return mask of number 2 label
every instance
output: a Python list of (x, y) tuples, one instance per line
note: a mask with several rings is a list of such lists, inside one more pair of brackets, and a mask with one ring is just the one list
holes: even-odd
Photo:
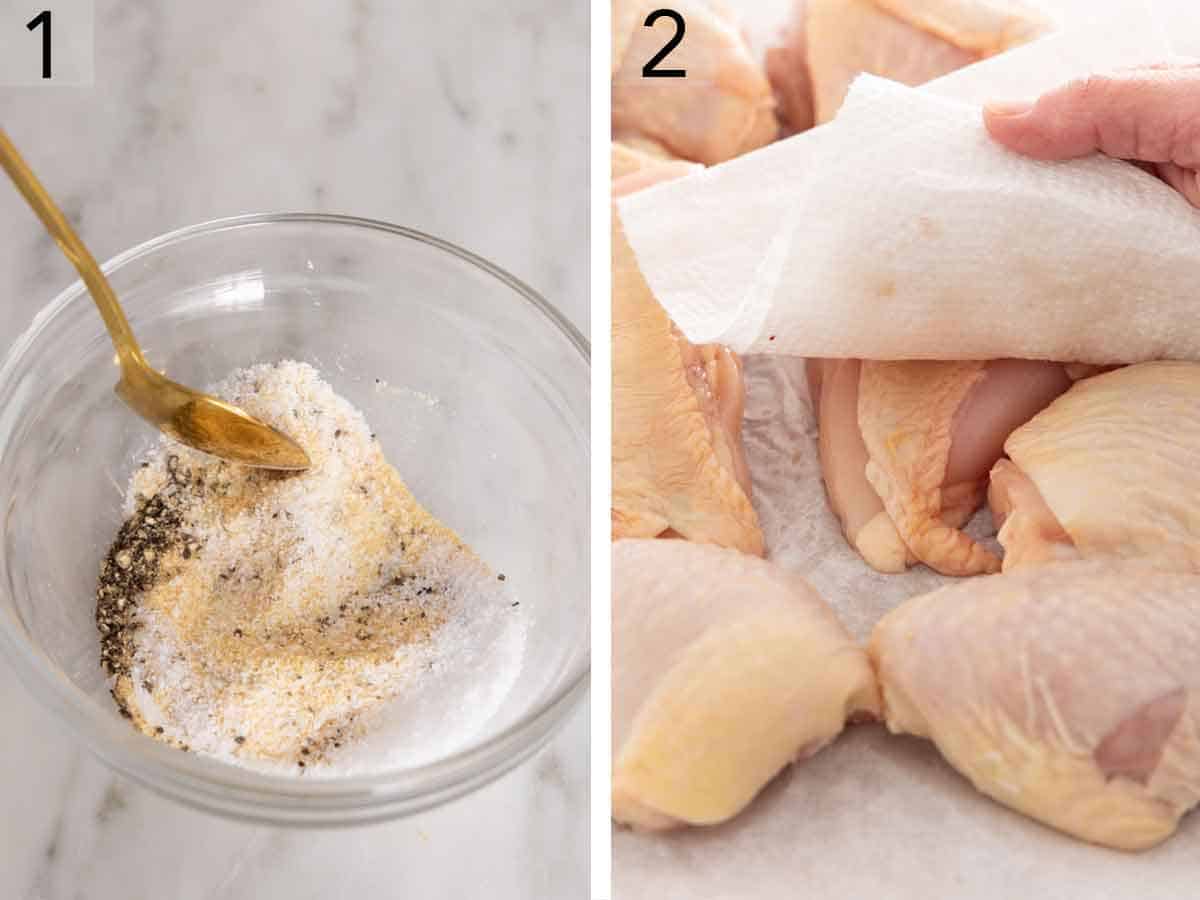
[(682, 15), (672, 9), (659, 9), (650, 13), (644, 21), (644, 27), (651, 27), (661, 18), (667, 18), (675, 23), (675, 33), (661, 49), (643, 66), (642, 72), (643, 78), (686, 78), (686, 70), (681, 68), (665, 69), (656, 68), (681, 42), (685, 33), (685, 23)]

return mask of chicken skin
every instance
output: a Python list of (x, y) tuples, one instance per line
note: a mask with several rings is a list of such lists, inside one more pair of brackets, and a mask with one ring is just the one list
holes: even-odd
[(1155, 570), (1142, 562), (1076, 561), (972, 579), (908, 601), (888, 614), (876, 625), (868, 648), (882, 689), (886, 725), (892, 731), (931, 738), (948, 762), (991, 798), (1078, 838), (1119, 849), (1145, 849), (1168, 838), (1182, 816), (1200, 800), (1200, 575)]
[[(727, 546), (760, 556), (764, 551), (763, 533), (750, 499), (751, 482), (742, 447), (741, 430), (745, 391), (740, 361), (735, 354), (719, 344), (693, 345), (682, 336), (653, 296), (641, 274), (614, 209), (612, 229), (612, 375), (613, 379), (612, 538), (677, 535), (690, 540)], [(658, 163), (622, 177), (614, 187), (636, 187), (681, 174), (693, 166), (678, 161)]]
[(821, 460), (827, 495), (849, 541), (872, 567), (884, 572), (899, 572), (917, 560), (946, 575), (967, 575), (999, 571), (1000, 559), (960, 529), (985, 500), (989, 470), (1002, 454), (1006, 437), (1070, 386), (1071, 380), (1062, 364), (1023, 360), (964, 361), (892, 361), (822, 360), (809, 363), (810, 389), (820, 400), (817, 406)]
[(616, 821), (646, 829), (719, 823), (734, 816), (788, 763), (811, 755), (837, 737), (848, 719), (878, 717), (878, 694), (865, 653), (807, 582), (765, 561), (730, 550), (676, 540), (616, 542), (613, 549), (612, 658), (613, 769), (612, 814)]
[(1009, 436), (1004, 446), (1009, 458), (998, 462), (992, 472), (989, 501), (1005, 551), (1004, 570), (1069, 558), (1116, 557), (1148, 557), (1160, 566), (1200, 572), (1200, 467), (1196, 466), (1200, 441), (1200, 364), (1181, 362), (1149, 362), (1122, 368), (1079, 381), (1047, 408)]
[(678, 0), (670, 7), (685, 20), (685, 36), (659, 65), (663, 69), (684, 69), (685, 78), (644, 78), (643, 68), (675, 34), (675, 23), (663, 16), (650, 27), (643, 25), (648, 15), (663, 6), (655, 0), (614, 0), (612, 11), (612, 137), (617, 141), (651, 140), (672, 155), (711, 166), (775, 141), (779, 133), (774, 97), (764, 71), (752, 55), (725, 7), (693, 0)]

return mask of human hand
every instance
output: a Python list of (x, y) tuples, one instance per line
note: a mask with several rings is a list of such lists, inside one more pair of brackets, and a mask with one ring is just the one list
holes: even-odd
[(1031, 102), (998, 102), (985, 105), (984, 122), (991, 135), (1009, 149), (1039, 159), (1053, 160), (1080, 157), (1098, 150), (1110, 156), (1140, 163), (1183, 194), (1195, 206), (1200, 207), (1200, 63), (1176, 63), (1130, 69), (1074, 81)]

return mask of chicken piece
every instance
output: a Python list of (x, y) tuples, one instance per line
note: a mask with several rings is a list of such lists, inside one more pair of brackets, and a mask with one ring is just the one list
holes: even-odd
[(1200, 364), (1181, 362), (1149, 362), (1120, 369), (1080, 381), (1006, 440), (1005, 450), (1012, 461), (1000, 461), (993, 470), (989, 500), (1005, 551), (1004, 570), (1066, 558), (1107, 556), (1124, 557), (1153, 557), (1158, 565), (1200, 572), (1200, 414)]
[(807, 55), (814, 98), (814, 117), (817, 124), (829, 121), (836, 115), (854, 78), (863, 71), (915, 86), (977, 61), (978, 56), (885, 11), (873, 0), (809, 0), (807, 20)]
[(664, 180), (683, 177), (695, 171), (704, 169), (702, 165), (680, 160), (671, 160), (653, 164), (612, 180), (612, 192), (614, 197), (638, 191)]
[(1051, 21), (1044, 12), (1035, 6), (1019, 0), (876, 0), (877, 5), (894, 16), (961, 48), (986, 58), (1035, 39), (1051, 28)]
[(610, 76), (614, 80), (629, 52), (630, 45), (639, 27), (643, 27), (646, 16), (654, 9), (647, 4), (636, 0), (614, 0), (611, 6), (611, 43)]
[(727, 549), (671, 540), (663, 541), (619, 541), (613, 546), (612, 661), (612, 814), (615, 821), (648, 829), (720, 823), (736, 815), (781, 768), (820, 750), (840, 733), (848, 719), (877, 718), (880, 705), (874, 678), (864, 650), (852, 640), (831, 609), (803, 579), (756, 558)]
[[(678, 535), (690, 540), (732, 547), (760, 556), (765, 552), (762, 531), (750, 500), (751, 482), (742, 447), (741, 432), (745, 388), (739, 358), (725, 347), (716, 344), (693, 345), (686, 340), (651, 294), (621, 228), (619, 214), (612, 209), (612, 406), (612, 538)], [(630, 181), (673, 177), (679, 169), (697, 167), (674, 161), (620, 178), (614, 189)]]
[(1171, 835), (1182, 815), (1200, 800), (1200, 576), (1158, 571), (1138, 562), (1078, 561), (965, 581), (904, 603), (877, 623), (868, 648), (879, 678), (888, 729), (931, 738), (946, 759), (983, 793), (1044, 823), (1091, 842), (1129, 850), (1151, 847)]
[(1000, 570), (999, 559), (960, 530), (984, 500), (989, 469), (1001, 457), (1004, 438), (1067, 389), (1071, 382), (1061, 364), (1026, 360), (962, 361), (824, 361), (819, 421), (822, 470), (831, 506), (841, 521), (846, 537), (872, 567), (885, 572), (899, 572), (917, 560), (946, 575), (967, 575)]
[(967, 575), (1000, 570), (999, 559), (959, 529), (984, 501), (989, 470), (1002, 453), (1005, 437), (1070, 387), (1070, 380), (1060, 363), (1025, 360), (955, 361), (862, 362), (858, 403), (858, 421), (869, 456), (865, 474), (914, 557), (945, 575)]
[(614, 142), (612, 156), (613, 172), (611, 186), (612, 196), (617, 197), (632, 193), (662, 181), (675, 179), (704, 169), (703, 165), (673, 158), (661, 158), (629, 150)]
[(645, 78), (642, 70), (675, 33), (675, 23), (663, 16), (651, 27), (643, 26), (647, 15), (663, 5), (655, 0), (615, 0), (612, 8), (613, 40), (611, 120), (614, 140), (627, 141), (635, 138), (652, 139), (676, 156), (711, 166), (774, 141), (779, 131), (770, 84), (725, 9), (694, 0), (678, 0), (670, 6), (684, 18), (686, 29), (683, 39), (658, 66), (665, 69), (685, 69), (686, 78)]
[(808, 72), (813, 88), (816, 123), (832, 120), (845, 97), (849, 85), (859, 73), (867, 72), (916, 86), (1034, 38), (1050, 27), (1047, 19), (1031, 7), (1015, 0), (808, 0), (805, 26)]
[(814, 99), (808, 59), (806, 11), (808, 0), (794, 0), (792, 20), (785, 26), (779, 43), (767, 49), (765, 56), (765, 69), (776, 98), (778, 113), (784, 137), (806, 130), (814, 125)]
[(1000, 459), (991, 471), (988, 493), (988, 500), (994, 524), (999, 530), (997, 538), (1005, 549), (1001, 570), (1009, 571), (1021, 565), (1037, 565), (1081, 558), (1070, 536), (1063, 528), (1032, 481), (1008, 459)]
[(611, 142), (611, 177), (614, 181), (619, 178), (662, 163), (674, 160), (672, 156), (652, 141), (635, 141), (629, 142)]
[(762, 532), (750, 499), (750, 480), (741, 445), (741, 422), (745, 389), (739, 359), (721, 345), (692, 345), (680, 334), (649, 292), (614, 214), (613, 237), (613, 458), (612, 517), (613, 537), (652, 537), (671, 531), (690, 540), (720, 544), (761, 556), (764, 550)]
[(820, 423), (818, 442), (822, 473), (831, 509), (838, 518), (847, 540), (873, 569), (886, 573), (900, 573), (916, 561), (892, 521), (879, 497), (866, 478), (867, 452), (857, 418), (859, 384), (861, 360), (812, 359), (807, 362), (809, 385), (815, 415)]

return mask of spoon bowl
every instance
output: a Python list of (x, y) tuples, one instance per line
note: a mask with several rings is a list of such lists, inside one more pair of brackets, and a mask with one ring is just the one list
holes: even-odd
[(280, 431), (254, 418), (238, 407), (206, 394), (194, 391), (167, 378), (147, 365), (122, 367), (122, 377), (116, 386), (116, 393), (134, 412), (172, 438), (188, 446), (220, 458), (250, 466), (297, 471), (307, 469), (311, 462), (304, 450)]
[(101, 314), (117, 352), (123, 375), (115, 391), (135, 413), (177, 441), (219, 458), (251, 466), (287, 470), (304, 470), (311, 464), (306, 452), (281, 432), (232, 405), (168, 379), (148, 365), (113, 290), (96, 261), (2, 129), (0, 132), (0, 163), (62, 251), (75, 266)]

